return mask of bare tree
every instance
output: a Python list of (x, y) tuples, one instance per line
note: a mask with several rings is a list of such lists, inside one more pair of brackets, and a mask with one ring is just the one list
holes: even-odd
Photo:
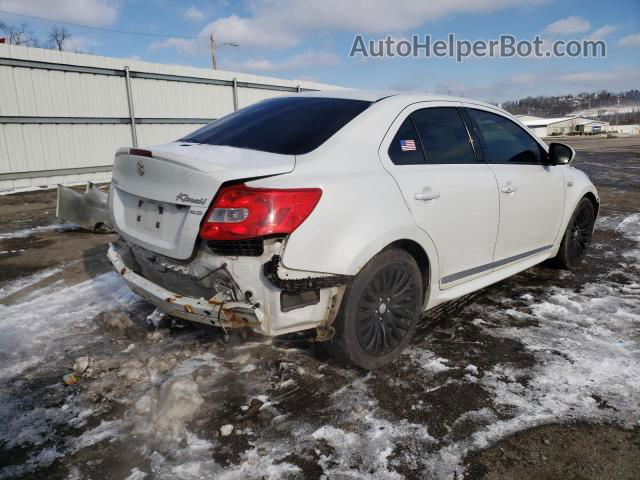
[(54, 27), (49, 33), (47, 37), (51, 48), (56, 49), (60, 51), (64, 51), (64, 43), (72, 37), (71, 33), (64, 27)]
[(17, 26), (0, 22), (0, 32), (5, 36), (8, 43), (14, 45), (19, 45), (32, 47), (36, 47), (40, 44), (34, 35), (34, 31), (30, 30), (27, 24), (23, 23)]

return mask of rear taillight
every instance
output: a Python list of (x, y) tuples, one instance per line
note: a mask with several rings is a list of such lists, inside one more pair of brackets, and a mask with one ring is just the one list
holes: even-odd
[(217, 195), (200, 230), (200, 237), (206, 240), (234, 240), (260, 237), (269, 235), (290, 234), (306, 219), (313, 210), (321, 197), (322, 190), (317, 188), (291, 189), (284, 189), (252, 188), (242, 184), (225, 187)]

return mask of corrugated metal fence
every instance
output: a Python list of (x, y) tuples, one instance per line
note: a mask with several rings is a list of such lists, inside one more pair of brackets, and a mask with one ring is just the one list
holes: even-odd
[(27, 189), (59, 183), (71, 184), (87, 180), (100, 181), (109, 179), (114, 152), (118, 147), (130, 145), (152, 145), (174, 140), (206, 123), (237, 109), (266, 98), (297, 91), (330, 89), (339, 87), (307, 81), (293, 81), (232, 72), (193, 68), (6, 45), (0, 45), (0, 192)]

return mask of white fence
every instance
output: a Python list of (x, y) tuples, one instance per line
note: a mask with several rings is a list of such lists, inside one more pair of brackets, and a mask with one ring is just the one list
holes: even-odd
[(152, 145), (174, 140), (212, 120), (262, 99), (297, 91), (334, 89), (339, 87), (307, 81), (295, 81), (230, 72), (160, 64), (0, 44), (0, 192), (51, 186), (57, 183), (72, 184), (88, 180), (99, 181), (108, 180), (115, 150), (120, 146)]

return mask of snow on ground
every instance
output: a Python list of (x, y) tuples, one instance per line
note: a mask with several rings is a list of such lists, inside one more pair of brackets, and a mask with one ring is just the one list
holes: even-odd
[[(76, 333), (81, 334), (94, 327), (88, 321), (102, 311), (117, 308), (125, 308), (139, 301), (137, 296), (131, 292), (116, 273), (109, 273), (70, 287), (62, 288), (49, 293), (33, 292), (21, 303), (9, 306), (0, 305), (0, 350), (4, 365), (14, 364), (33, 357), (44, 359), (51, 355), (59, 354), (59, 345), (57, 341)], [(12, 375), (21, 373), (13, 370)], [(5, 376), (0, 373), (0, 380)]]
[[(491, 334), (520, 340), (535, 355), (537, 362), (533, 369), (523, 369), (501, 366), (485, 374), (481, 384), (492, 393), (497, 410), (511, 413), (513, 418), (497, 422), (475, 435), (473, 447), (481, 448), (506, 435), (535, 426), (558, 421), (577, 420), (621, 422), (626, 428), (638, 425), (640, 389), (640, 350), (638, 333), (640, 328), (640, 284), (626, 286), (586, 284), (579, 293), (554, 287), (545, 300), (528, 304), (529, 314), (517, 309), (490, 314), (492, 321), (510, 325), (489, 330)], [(516, 325), (519, 320), (534, 320), (538, 325), (524, 329)], [(505, 322), (505, 314), (514, 320)]]
[[(84, 460), (103, 462), (109, 452), (120, 462), (128, 462), (122, 478), (196, 479), (213, 477), (223, 479), (300, 477), (311, 464), (329, 478), (403, 479), (403, 471), (419, 472), (426, 478), (445, 479), (464, 475), (463, 461), (467, 452), (485, 447), (510, 434), (537, 425), (574, 420), (617, 423), (627, 427), (637, 426), (640, 410), (640, 277), (631, 259), (640, 251), (640, 244), (628, 250), (608, 276), (581, 284), (577, 289), (555, 286), (516, 296), (468, 307), (476, 319), (468, 324), (490, 338), (519, 343), (534, 360), (529, 364), (499, 360), (491, 365), (447, 358), (446, 349), (434, 353), (432, 340), (417, 338), (395, 368), (366, 374), (317, 359), (311, 351), (279, 345), (263, 339), (226, 345), (217, 334), (203, 326), (172, 326), (128, 290), (117, 274), (105, 274), (69, 288), (57, 283), (13, 306), (0, 306), (0, 445), (4, 451), (26, 451), (25, 462), (0, 468), (1, 479), (66, 461), (72, 478), (88, 478)], [(444, 423), (444, 434), (437, 420), (449, 406), (421, 401), (420, 397), (452, 387), (487, 393), (487, 402), (460, 412)], [(598, 225), (640, 243), (640, 214), (600, 221)], [(63, 387), (60, 378), (82, 354), (87, 356), (77, 387)], [(418, 389), (407, 414), (407, 400), (401, 397), (407, 388)], [(29, 379), (43, 377), (44, 386), (35, 389)], [(564, 274), (557, 286), (570, 280), (572, 274)], [(482, 353), (482, 341), (472, 343)]]
[[(23, 466), (0, 471), (0, 478), (5, 478), (52, 462), (63, 454), (47, 446), (57, 427), (70, 424), (83, 425), (86, 419), (82, 415), (81, 407), (73, 397), (59, 408), (36, 407), (22, 402), (14, 393), (21, 393), (22, 375), (28, 369), (51, 362), (55, 363), (75, 349), (80, 347), (95, 326), (88, 321), (101, 311), (116, 306), (127, 308), (139, 300), (130, 292), (122, 280), (113, 272), (71, 287), (55, 289), (49, 293), (35, 292), (19, 304), (8, 306), (0, 305), (0, 426), (0, 443), (10, 449), (26, 444), (45, 446)], [(50, 388), (61, 389), (58, 376)]]
[[(484, 328), (492, 335), (515, 339), (523, 343), (527, 349), (535, 354), (537, 362), (532, 369), (521, 369), (499, 366), (484, 375), (482, 385), (494, 394), (494, 402), (498, 408), (516, 412), (513, 418), (493, 424), (487, 430), (476, 435), (475, 446), (484, 447), (490, 442), (507, 434), (534, 426), (559, 420), (615, 421), (629, 428), (640, 424), (640, 285), (637, 266), (626, 269), (630, 277), (624, 282), (605, 281), (584, 284), (578, 292), (566, 288), (550, 287), (545, 297), (537, 300), (530, 295), (524, 297), (525, 307), (489, 312), (480, 324), (492, 325)], [(639, 244), (626, 253), (635, 256), (640, 252), (640, 214), (633, 214), (614, 224), (614, 228)], [(524, 328), (519, 322), (535, 323)], [(517, 380), (527, 378), (524, 384)]]
[(35, 273), (4, 284), (0, 284), (0, 300), (5, 298), (27, 287), (35, 284), (43, 280), (61, 272), (63, 268), (50, 268)]
[[(618, 224), (617, 230), (637, 242), (640, 242), (640, 212), (627, 217)], [(625, 256), (635, 261), (640, 261), (640, 249), (636, 249), (625, 253)]]
[[(460, 462), (468, 450), (484, 448), (507, 435), (543, 424), (573, 420), (619, 423), (628, 428), (640, 425), (640, 282), (636, 271), (630, 282), (621, 284), (608, 281), (584, 285), (579, 292), (552, 286), (545, 297), (536, 301), (531, 295), (524, 296), (525, 304), (522, 308), (482, 311), (476, 323), (483, 326), (487, 334), (518, 340), (534, 354), (537, 361), (533, 368), (516, 368), (499, 364), (490, 372), (485, 373), (479, 384), (491, 393), (496, 411), (511, 418), (492, 422), (477, 430), (469, 439), (448, 445), (426, 462), (436, 477), (446, 478), (443, 472), (461, 471)], [(614, 222), (612, 226), (627, 237), (640, 243), (640, 213)], [(638, 259), (639, 245), (625, 254)], [(485, 413), (495, 417), (491, 411)]]
[(436, 357), (433, 352), (415, 347), (406, 350), (405, 354), (410, 356), (411, 359), (424, 371), (434, 374), (446, 371), (450, 369), (446, 364), (448, 360), (440, 357)]
[(55, 224), (42, 226), (32, 227), (5, 233), (0, 233), (0, 240), (26, 238), (41, 233), (50, 232), (52, 231), (61, 232), (77, 230), (81, 228), (80, 225), (64, 223), (62, 224)]

